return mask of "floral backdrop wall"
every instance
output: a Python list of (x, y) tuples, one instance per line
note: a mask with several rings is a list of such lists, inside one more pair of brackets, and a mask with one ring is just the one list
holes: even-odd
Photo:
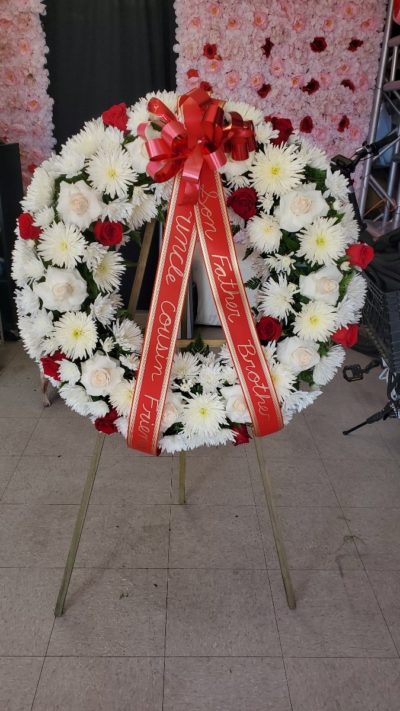
[(54, 144), (52, 116), (52, 100), (48, 94), (48, 72), (46, 66), (47, 47), (40, 17), (45, 11), (44, 3), (39, 0), (0, 0), (0, 84), (1, 90), (0, 113), (0, 139), (6, 142), (18, 142), (20, 147), (24, 184), (28, 183), (36, 166), (48, 157)]
[(175, 0), (177, 23), (177, 84), (179, 93), (199, 84), (212, 90), (215, 96), (245, 101), (260, 108), (285, 138), (294, 130), (308, 135), (332, 156), (339, 152), (349, 156), (366, 137), (378, 64), (386, 6), (385, 0), (356, 0), (341, 2), (337, 0), (251, 0), (222, 0), (211, 2), (204, 0), (194, 3), (189, 0)]

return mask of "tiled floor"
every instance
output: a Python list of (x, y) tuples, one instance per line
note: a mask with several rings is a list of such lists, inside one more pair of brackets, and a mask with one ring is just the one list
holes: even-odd
[[(0, 349), (0, 522), (0, 711), (400, 711), (400, 421), (372, 425), (345, 439), (340, 432), (381, 407), (385, 401), (384, 385), (373, 371), (365, 381), (349, 385), (339, 376), (315, 405), (281, 433), (263, 443), (273, 483), (298, 602), (295, 612), (287, 608), (253, 445), (200, 452), (188, 457), (187, 506), (178, 506), (178, 461), (173, 457), (148, 458), (127, 450), (120, 437), (106, 439), (63, 619), (54, 620), (53, 609), (96, 433), (89, 422), (67, 410), (59, 399), (46, 411), (41, 406), (37, 371), (16, 343)], [(350, 352), (348, 362), (366, 359)]]

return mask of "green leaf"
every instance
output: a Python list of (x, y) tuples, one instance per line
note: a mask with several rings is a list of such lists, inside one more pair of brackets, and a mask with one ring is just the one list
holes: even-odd
[(182, 349), (182, 352), (188, 352), (193, 354), (200, 353), (205, 356), (209, 354), (210, 349), (204, 342), (200, 334), (198, 334), (195, 339), (195, 340), (190, 343), (187, 347)]
[(243, 261), (249, 257), (253, 252), (254, 251), (252, 247), (247, 247), (246, 250), (245, 254), (243, 258)]
[(257, 277), (253, 277), (246, 281), (245, 283), (245, 287), (253, 290), (258, 289), (261, 284), (261, 279)]

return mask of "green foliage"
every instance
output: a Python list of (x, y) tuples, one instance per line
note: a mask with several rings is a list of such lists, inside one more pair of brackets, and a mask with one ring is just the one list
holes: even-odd
[(194, 355), (200, 353), (205, 356), (209, 355), (210, 349), (204, 342), (200, 334), (198, 334), (195, 339), (195, 340), (190, 343), (187, 347), (182, 349), (182, 352), (188, 352)]
[(304, 172), (307, 180), (307, 182), (315, 183), (316, 187), (316, 190), (321, 190), (319, 191), (325, 192), (326, 188), (326, 184), (325, 183), (327, 172), (323, 170), (311, 167), (312, 166), (307, 165)]
[(245, 287), (254, 290), (259, 288), (261, 284), (261, 279), (258, 277), (253, 277), (246, 281), (245, 283)]

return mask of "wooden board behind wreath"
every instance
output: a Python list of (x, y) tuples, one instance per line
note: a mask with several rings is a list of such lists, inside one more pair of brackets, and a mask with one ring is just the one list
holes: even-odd
[(226, 96), (255, 105), (270, 117), (286, 138), (292, 129), (308, 135), (331, 156), (339, 152), (350, 156), (366, 137), (379, 58), (386, 4), (383, 0), (304, 0), (300, 3), (292, 0), (222, 0), (211, 2), (201, 0), (196, 4), (181, 0), (175, 0), (177, 23), (177, 87), (180, 94), (199, 84), (211, 88), (215, 96)]

